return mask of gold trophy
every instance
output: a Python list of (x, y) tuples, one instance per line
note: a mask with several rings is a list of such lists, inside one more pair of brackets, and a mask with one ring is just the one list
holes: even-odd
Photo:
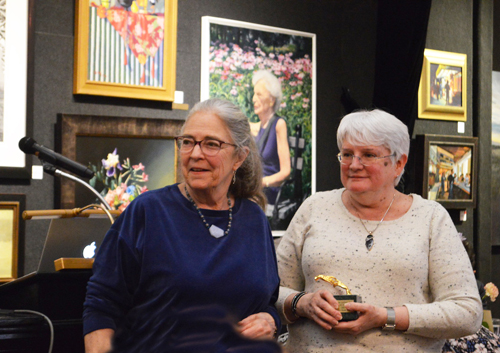
[(315, 277), (315, 281), (322, 280), (329, 283), (333, 285), (333, 287), (338, 287), (342, 288), (346, 290), (346, 295), (334, 295), (335, 298), (339, 304), (339, 310), (342, 314), (342, 319), (339, 321), (350, 321), (355, 320), (359, 318), (358, 312), (349, 311), (345, 308), (345, 304), (351, 302), (355, 302), (362, 303), (362, 298), (357, 295), (353, 295), (347, 286), (342, 282), (332, 276), (319, 275)]

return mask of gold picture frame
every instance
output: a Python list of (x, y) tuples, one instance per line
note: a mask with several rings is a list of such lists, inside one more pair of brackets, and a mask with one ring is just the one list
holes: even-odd
[[(73, 94), (82, 94), (174, 102), (176, 67), (177, 6), (177, 0), (161, 0), (152, 5), (150, 1), (134, 0), (129, 8), (122, 7), (117, 1), (112, 7), (109, 0), (77, 0), (75, 27), (74, 79)], [(136, 28), (145, 29), (141, 32)]]
[(418, 99), (418, 118), (425, 119), (463, 121), (467, 121), (467, 55), (465, 54), (440, 51), (437, 50), (425, 49), (422, 72), (419, 86)]
[(19, 262), (23, 260), (22, 252), (18, 251), (23, 248), (24, 230), (24, 222), (21, 215), (25, 208), (26, 196), (22, 194), (0, 194), (0, 283), (8, 282), (18, 278), (19, 271), (23, 269)]

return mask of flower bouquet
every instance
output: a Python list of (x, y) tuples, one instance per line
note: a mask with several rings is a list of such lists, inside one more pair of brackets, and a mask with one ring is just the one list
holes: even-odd
[(108, 154), (106, 159), (102, 159), (100, 168), (90, 163), (89, 168), (95, 173), (94, 177), (88, 182), (93, 188), (103, 187), (101, 194), (113, 210), (118, 210), (123, 211), (129, 205), (131, 201), (144, 192), (148, 191), (146, 184), (148, 180), (148, 176), (145, 172), (145, 166), (141, 163), (132, 166), (128, 157), (121, 163), (116, 147), (113, 152)]

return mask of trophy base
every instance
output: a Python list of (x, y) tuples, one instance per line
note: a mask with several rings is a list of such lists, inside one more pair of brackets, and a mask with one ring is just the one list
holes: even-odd
[(355, 295), (334, 295), (335, 298), (339, 304), (339, 310), (342, 314), (342, 318), (340, 322), (348, 321), (352, 321), (358, 319), (359, 315), (358, 312), (355, 312), (349, 311), (345, 308), (345, 304), (351, 302), (356, 302), (361, 304), (362, 300), (361, 296)]

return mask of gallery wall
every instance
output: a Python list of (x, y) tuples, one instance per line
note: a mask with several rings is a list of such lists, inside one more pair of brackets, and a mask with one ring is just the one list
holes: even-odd
[[(312, 2), (297, 0), (289, 1), (251, 2), (239, 0), (180, 0), (178, 4), (177, 80), (176, 90), (184, 92), (185, 102), (191, 107), (200, 99), (201, 16), (213, 16), (308, 32), (317, 34), (317, 156), (320, 166), (317, 171), (317, 190), (325, 190), (340, 186), (339, 175), (335, 156), (338, 151), (333, 139), (339, 119), (344, 113), (340, 102), (341, 86), (350, 87), (356, 94), (356, 99), (367, 107), (372, 99), (375, 44), (376, 1), (358, 0), (346, 2), (321, 0)], [(59, 113), (143, 118), (184, 119), (187, 111), (171, 110), (170, 103), (92, 96), (76, 96), (72, 94), (73, 78), (74, 24), (75, 1), (46, 0), (36, 2), (35, 14), (34, 113), (33, 137), (38, 143), (52, 149), (55, 145), (55, 124)], [(32, 180), (27, 184), (10, 181), (0, 181), (0, 193), (20, 193), (27, 195), (27, 209), (51, 209), (55, 207), (54, 196), (54, 181), (52, 176), (45, 174), (43, 180)], [(26, 225), (24, 273), (36, 270), (49, 224), (48, 221), (28, 221)], [(33, 164), (38, 165), (42, 164), (33, 156)]]
[[(335, 156), (338, 152), (335, 140), (336, 127), (345, 111), (340, 101), (343, 86), (348, 89), (360, 107), (368, 108), (372, 106), (375, 69), (377, 0), (332, 1), (328, 0), (275, 0), (266, 2), (237, 0), (178, 0), (177, 82), (176, 90), (184, 92), (185, 101), (191, 108), (200, 98), (201, 16), (212, 16), (313, 33), (317, 34), (316, 79), (316, 124), (317, 150), (316, 191), (341, 187), (339, 176), (340, 170)], [(59, 113), (143, 118), (184, 119), (187, 111), (172, 110), (170, 103), (91, 96), (76, 96), (72, 94), (73, 82), (74, 28), (75, 2), (64, 0), (36, 1), (35, 16), (35, 36), (33, 138), (48, 148), (55, 148), (55, 124)], [(426, 44), (427, 48), (468, 54), (469, 83), (467, 89), (469, 118), (465, 125), (465, 136), (478, 136), (479, 127), (474, 86), (481, 83), (473, 80), (475, 68), (474, 57), (479, 51), (474, 44), (477, 15), (487, 16), (488, 10), (477, 6), (487, 1), (434, 0), (431, 7)], [(26, 182), (0, 180), (0, 193), (19, 193), (27, 195), (27, 209), (51, 209), (55, 207), (54, 197), (55, 193), (53, 176), (45, 175), (43, 179)], [(488, 219), (473, 209), (468, 209), (468, 221), (456, 224), (458, 229), (472, 239), (480, 252), (482, 276), (490, 276), (492, 261), (497, 261), (484, 240)], [(48, 221), (29, 221), (26, 225), (24, 256), (24, 274), (36, 270), (48, 227)], [(413, 135), (428, 133), (458, 136), (456, 122), (434, 121), (416, 120)], [(416, 179), (410, 176), (415, 169), (417, 157), (408, 164), (407, 192), (416, 188)], [(479, 199), (487, 198), (484, 187), (480, 190)], [(33, 164), (41, 163), (34, 157)]]

